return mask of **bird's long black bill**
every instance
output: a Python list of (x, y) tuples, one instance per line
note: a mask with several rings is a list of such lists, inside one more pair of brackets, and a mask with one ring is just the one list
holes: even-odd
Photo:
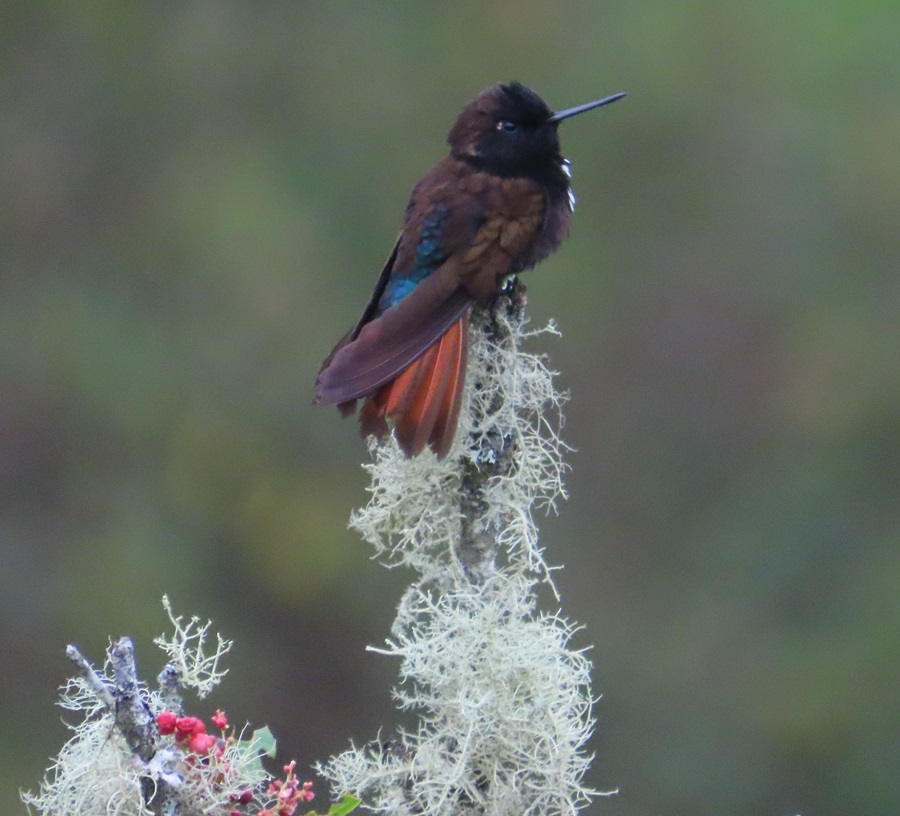
[(599, 100), (577, 106), (555, 113), (548, 119), (548, 123), (556, 123), (567, 118), (616, 101), (627, 95), (625, 92), (620, 92)]

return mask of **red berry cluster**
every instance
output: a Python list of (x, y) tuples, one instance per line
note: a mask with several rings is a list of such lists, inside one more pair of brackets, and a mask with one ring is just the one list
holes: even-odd
[[(220, 709), (210, 719), (213, 725), (224, 733), (221, 739), (207, 733), (205, 724), (200, 718), (192, 716), (180, 716), (170, 711), (164, 711), (155, 716), (160, 735), (174, 735), (176, 742), (201, 758), (187, 757), (187, 764), (196, 767), (205, 767), (209, 761), (202, 758), (213, 756), (222, 758), (229, 743), (233, 742), (234, 737), (225, 738), (224, 732), (228, 725), (227, 717)], [(312, 789), (313, 784), (310, 780), (300, 783), (294, 772), (296, 760), (284, 766), (284, 779), (275, 779), (269, 785), (266, 793), (275, 800), (270, 807), (257, 810), (256, 816), (293, 816), (300, 803), (313, 801), (315, 795)], [(253, 791), (249, 788), (229, 795), (234, 805), (249, 805), (254, 799)], [(236, 808), (228, 816), (242, 816), (242, 812)]]
[[(215, 747), (220, 756), (224, 751), (224, 743), (220, 745), (220, 740), (206, 732), (206, 725), (200, 718), (192, 716), (179, 716), (170, 711), (164, 711), (155, 716), (160, 735), (169, 735), (174, 734), (177, 742), (185, 746), (190, 751), (201, 756), (207, 756)], [(221, 710), (217, 710), (211, 720), (215, 726), (224, 731), (228, 724), (227, 718)]]

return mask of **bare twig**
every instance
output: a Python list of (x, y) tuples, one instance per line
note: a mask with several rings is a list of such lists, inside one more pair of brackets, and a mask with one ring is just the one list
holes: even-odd
[(88, 660), (83, 656), (75, 645), (71, 644), (66, 647), (66, 655), (76, 666), (90, 688), (97, 697), (111, 713), (115, 711), (115, 698), (111, 690), (94, 669)]
[(158, 733), (154, 719), (148, 707), (141, 696), (132, 640), (124, 636), (110, 648), (115, 685), (114, 689), (116, 725), (122, 733), (133, 753), (145, 762), (149, 761), (155, 753)]
[(183, 714), (184, 706), (180, 691), (182, 683), (182, 673), (175, 661), (169, 661), (157, 678), (159, 685), (160, 702), (164, 710), (171, 711), (179, 715)]

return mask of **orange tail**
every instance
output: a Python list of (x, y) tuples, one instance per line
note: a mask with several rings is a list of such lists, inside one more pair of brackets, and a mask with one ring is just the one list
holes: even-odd
[(388, 429), (387, 420), (391, 420), (400, 447), (410, 457), (417, 455), (428, 444), (440, 459), (447, 455), (454, 437), (458, 421), (466, 367), (468, 330), (468, 313), (464, 314), (438, 341), (393, 380), (380, 387), (364, 404), (360, 414), (361, 429), (364, 435), (384, 436)]

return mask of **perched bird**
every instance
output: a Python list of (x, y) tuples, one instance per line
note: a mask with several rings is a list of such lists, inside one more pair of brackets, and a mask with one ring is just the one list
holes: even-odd
[(554, 113), (536, 93), (518, 82), (488, 87), (462, 109), (448, 135), (450, 153), (434, 165), (413, 189), (401, 232), (359, 321), (339, 342), (323, 363), (316, 382), (316, 404), (337, 406), (345, 417), (354, 411), (357, 400), (364, 399), (359, 418), (363, 435), (386, 436), (391, 425), (402, 451), (413, 457), (429, 446), (441, 458), (447, 454), (456, 431), (467, 362), (468, 315), (472, 305), (494, 299), (505, 278), (529, 268), (555, 250), (566, 235), (575, 200), (570, 185), (569, 162), (561, 156), (557, 125), (564, 119), (622, 98), (623, 93)]

